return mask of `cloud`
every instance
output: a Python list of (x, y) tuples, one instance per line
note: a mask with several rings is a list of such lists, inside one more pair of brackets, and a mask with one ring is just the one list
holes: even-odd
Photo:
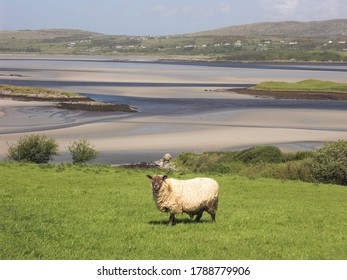
[(346, 10), (346, 5), (342, 5), (340, 0), (330, 0), (330, 1), (326, 1), (319, 3), (315, 3), (317, 2), (312, 3), (311, 8), (314, 13), (320, 15), (324, 15), (330, 17), (334, 17), (336, 18), (340, 16), (343, 9)]
[(175, 4), (158, 4), (154, 6), (150, 9), (150, 12), (156, 13), (156, 16), (165, 17), (174, 17), (181, 16), (185, 17), (188, 16), (191, 18), (201, 19), (205, 18), (206, 19), (214, 17), (220, 15), (228, 15), (232, 14), (233, 10), (231, 4), (224, 2), (218, 4), (212, 3), (208, 5), (202, 5), (198, 3), (194, 3), (178, 5), (174, 3)]
[(283, 0), (278, 2), (273, 6), (277, 9), (277, 11), (282, 14), (291, 14), (297, 8), (298, 4), (298, 0)]
[(216, 12), (222, 13), (225, 14), (232, 14), (234, 10), (231, 4), (223, 2), (223, 3), (218, 4), (216, 8)]
[(345, 14), (347, 13), (347, 5), (345, 4), (345, 0), (308, 0), (304, 1), (296, 0), (259, 0), (261, 4), (261, 8), (264, 12), (265, 16), (262, 17), (262, 20), (299, 20), (304, 21), (319, 20), (339, 18), (346, 18)]
[(270, 14), (270, 16), (276, 17), (280, 17), (292, 15), (295, 12), (299, 5), (299, 1), (297, 0), (263, 0), (262, 3), (262, 7), (264, 11)]

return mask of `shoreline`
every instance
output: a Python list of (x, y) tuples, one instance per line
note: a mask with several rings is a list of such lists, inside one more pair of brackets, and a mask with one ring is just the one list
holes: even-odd
[(293, 65), (297, 64), (306, 65), (347, 65), (347, 61), (319, 61), (315, 60), (311, 61), (287, 60), (266, 60), (262, 61), (254, 60), (237, 60), (233, 61), (216, 59), (216, 57), (205, 55), (167, 55), (145, 54), (118, 54), (114, 55), (108, 54), (103, 55), (87, 54), (49, 54), (27, 53), (0, 53), (0, 59), (10, 59), (45, 60), (55, 60), (78, 61), (103, 62), (114, 62), (155, 63), (199, 63), (234, 64), (282, 64)]
[(285, 99), (308, 100), (339, 100), (343, 101), (347, 100), (347, 93), (339, 92), (334, 92), (326, 91), (328, 92), (308, 91), (296, 91), (274, 90), (260, 90), (248, 88), (237, 88), (233, 89), (226, 89), (225, 92), (236, 92), (236, 93), (249, 95), (257, 97), (269, 97), (277, 99)]

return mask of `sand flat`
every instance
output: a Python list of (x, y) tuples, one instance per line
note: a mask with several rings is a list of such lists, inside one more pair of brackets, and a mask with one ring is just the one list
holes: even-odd
[[(85, 138), (89, 139), (100, 152), (115, 154), (127, 151), (157, 155), (161, 151), (188, 151), (201, 152), (215, 150), (222, 150), (235, 147), (296, 142), (314, 142), (335, 141), (339, 139), (347, 139), (347, 130), (345, 124), (347, 117), (347, 111), (332, 111), (314, 110), (310, 111), (298, 109), (289, 111), (276, 109), (266, 110), (234, 110), (219, 112), (180, 116), (130, 116), (122, 118), (100, 119), (94, 119), (89, 123), (74, 123), (71, 118), (71, 126), (47, 129), (30, 132), (30, 126), (16, 124), (17, 132), (13, 133), (4, 133), (4, 123), (0, 128), (2, 132), (0, 136), (0, 143), (1, 157), (5, 154), (7, 144), (15, 141), (24, 134), (31, 133), (44, 133), (56, 139), (61, 147), (61, 153), (74, 140)], [(14, 122), (21, 114), (25, 114), (27, 119), (33, 122), (37, 121), (27, 108), (31, 102), (20, 102), (17, 106), (18, 111), (9, 111)], [(13, 106), (19, 101), (5, 101)], [(69, 123), (68, 116), (63, 122)], [(0, 106), (5, 106), (2, 101)], [(104, 162), (101, 157), (99, 162)]]
[[(323, 142), (347, 138), (347, 110), (337, 109), (319, 109), (295, 108), (282, 108), (256, 107), (220, 106), (227, 101), (232, 105), (255, 100), (256, 97), (220, 91), (216, 88), (190, 87), (152, 87), (76, 86), (60, 87), (59, 82), (55, 88), (99, 95), (125, 98), (129, 101), (137, 100), (140, 112), (134, 114), (116, 113), (110, 114), (63, 110), (48, 102), (27, 102), (7, 100), (0, 100), (0, 160), (5, 157), (9, 144), (16, 142), (23, 135), (31, 133), (43, 133), (56, 139), (60, 145), (61, 155), (56, 158), (57, 162), (71, 162), (65, 147), (74, 140), (87, 138), (100, 153), (97, 163), (125, 163), (144, 160), (155, 160), (164, 153), (169, 152), (175, 155), (181, 151), (203, 152), (213, 150), (234, 149), (256, 145), (276, 145), (285, 150), (313, 149)], [(191, 82), (195, 83), (238, 82), (256, 83), (275, 75), (274, 79), (286, 81), (302, 80), (303, 76), (311, 75), (333, 77), (335, 81), (347, 78), (346, 72), (331, 73), (306, 71), (299, 73), (295, 71), (265, 71), (260, 75), (261, 70), (229, 69), (212, 67), (164, 66), (152, 65), (87, 63), (77, 62), (59, 63), (16, 60), (13, 64), (6, 61), (8, 73), (22, 73), (30, 77), (9, 77), (14, 81), (23, 79), (65, 81), (93, 81), (162, 82)], [(268, 105), (267, 99), (261, 99), (263, 105)], [(200, 106), (194, 106), (194, 100), (201, 102)], [(147, 108), (141, 105), (146, 100)]]

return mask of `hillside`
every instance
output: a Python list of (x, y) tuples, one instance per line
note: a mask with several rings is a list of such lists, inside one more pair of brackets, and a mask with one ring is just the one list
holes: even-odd
[(258, 23), (234, 26), (231, 26), (213, 30), (198, 32), (191, 35), (197, 36), (237, 36), (253, 37), (264, 36), (271, 36), (294, 37), (332, 37), (347, 36), (347, 19), (337, 19), (333, 20), (304, 22), (291, 21)]
[(340, 62), (347, 61), (347, 19), (309, 22), (281, 22), (257, 23), (245, 25), (227, 27), (219, 29), (188, 34), (169, 36), (144, 36), (108, 35), (80, 30), (60, 29), (34, 30), (0, 31), (0, 54), (16, 54), (21, 53), (62, 55), (60, 54), (77, 55), (145, 55), (176, 56), (184, 57), (188, 60), (251, 61), (333, 61)]
[(1, 41), (10, 39), (15, 40), (13, 39), (30, 40), (50, 40), (60, 38), (81, 38), (90, 37), (103, 36), (102, 34), (98, 33), (81, 30), (69, 29), (42, 29), (40, 30), (0, 30), (0, 35)]
[[(250, 24), (231, 26), (188, 34), (184, 34), (183, 36), (234, 36), (249, 37), (270, 36), (293, 37), (336, 37), (347, 36), (347, 19), (333, 19), (335, 20), (315, 21), (306, 22), (292, 21), (270, 22), (255, 23)], [(16, 39), (28, 40), (32, 39), (39, 40), (46, 40), (60, 38), (75, 38), (73, 39), (85, 38), (102, 37), (107, 38), (112, 36), (99, 33), (73, 29), (44, 29), (40, 30), (0, 30), (0, 36), (1, 40)], [(182, 35), (174, 35), (173, 37), (181, 36)], [(129, 37), (137, 37), (135, 36), (126, 36)]]

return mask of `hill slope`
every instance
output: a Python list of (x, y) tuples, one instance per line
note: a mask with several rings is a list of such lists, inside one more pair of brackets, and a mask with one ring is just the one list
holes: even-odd
[(333, 20), (309, 22), (296, 22), (292, 21), (280, 22), (257, 23), (245, 25), (227, 27), (219, 29), (189, 34), (184, 34), (168, 37), (164, 36), (142, 36), (108, 35), (80, 30), (62, 29), (0, 31), (0, 54), (16, 54), (20, 53), (41, 54), (96, 55), (159, 55), (174, 55), (185, 56), (188, 60), (195, 59), (201, 60), (248, 61), (347, 61), (347, 19), (337, 19)]
[(31, 40), (50, 40), (58, 38), (73, 38), (102, 36), (102, 34), (98, 33), (81, 30), (69, 29), (43, 29), (39, 30), (0, 30), (0, 37), (4, 40), (12, 39)]
[(258, 23), (226, 27), (218, 29), (194, 33), (193, 35), (198, 36), (212, 35), (217, 36), (243, 36), (247, 37), (252, 36), (272, 36), (295, 37), (318, 37), (341, 36), (347, 36), (347, 19), (336, 19), (334, 20), (303, 22), (291, 21)]

